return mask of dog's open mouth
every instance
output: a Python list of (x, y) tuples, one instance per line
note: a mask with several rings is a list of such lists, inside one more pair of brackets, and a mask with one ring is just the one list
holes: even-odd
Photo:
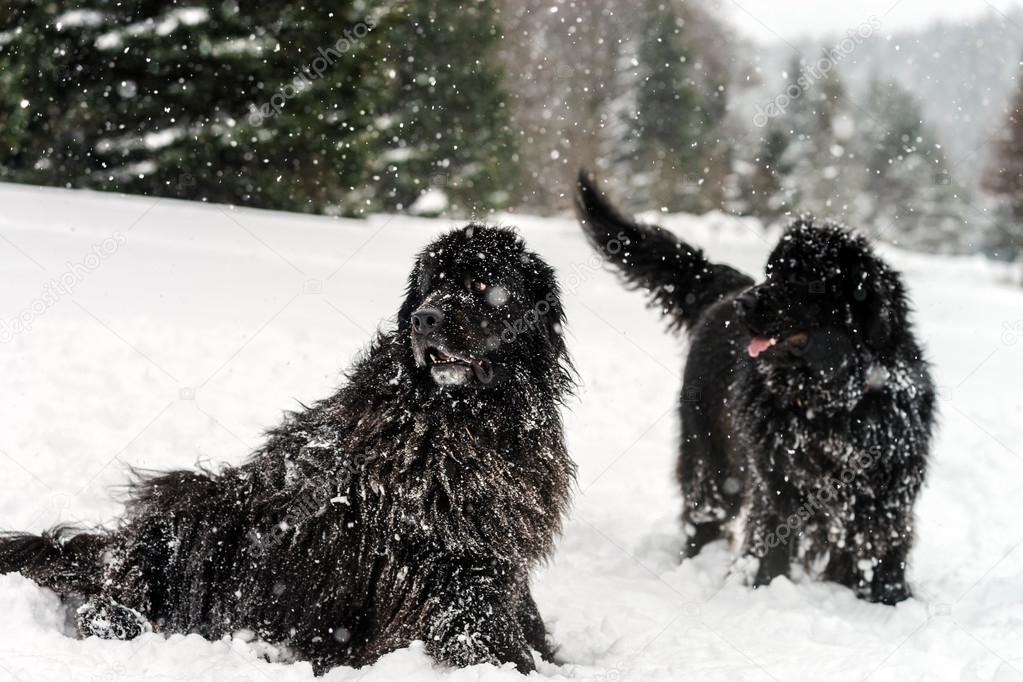
[(748, 355), (752, 358), (756, 358), (770, 349), (777, 348), (783, 349), (799, 354), (805, 349), (809, 338), (807, 332), (797, 332), (781, 339), (773, 336), (753, 336), (750, 340), (747, 350)]
[(438, 347), (430, 347), (426, 349), (425, 354), (433, 379), (440, 385), (464, 385), (474, 378), (484, 385), (490, 384), (494, 378), (494, 370), (492, 364), (488, 360), (457, 354)]

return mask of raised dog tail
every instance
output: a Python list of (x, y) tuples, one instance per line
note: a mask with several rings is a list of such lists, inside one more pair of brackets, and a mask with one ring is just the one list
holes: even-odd
[(591, 245), (619, 270), (626, 285), (632, 288), (641, 288), (649, 292), (652, 306), (659, 307), (676, 328), (691, 325), (706, 308), (724, 296), (751, 286), (754, 282), (750, 277), (728, 266), (709, 261), (700, 250), (691, 246), (666, 229), (653, 225), (639, 223), (621, 213), (605, 197), (591, 174), (584, 170), (579, 175), (575, 201), (577, 216)]
[(63, 596), (90, 596), (101, 592), (103, 556), (109, 543), (109, 536), (99, 533), (91, 533), (65, 526), (61, 526), (39, 535), (16, 533), (0, 533), (0, 574), (19, 572), (40, 585), (51, 589)]

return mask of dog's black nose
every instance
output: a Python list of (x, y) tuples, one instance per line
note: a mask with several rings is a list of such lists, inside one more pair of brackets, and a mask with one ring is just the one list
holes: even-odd
[(753, 309), (755, 302), (755, 298), (751, 293), (747, 292), (735, 299), (734, 303), (737, 311), (740, 316), (747, 316)]
[(429, 334), (440, 326), (444, 320), (444, 316), (442, 312), (435, 308), (423, 308), (414, 312), (411, 317), (411, 322), (413, 330), (418, 334), (423, 335)]

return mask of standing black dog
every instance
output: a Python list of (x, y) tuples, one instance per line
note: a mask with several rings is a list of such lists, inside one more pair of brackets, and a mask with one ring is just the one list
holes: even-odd
[(116, 529), (91, 532), (58, 529), (42, 536), (0, 536), (0, 573), (17, 571), (68, 598), (79, 600), (78, 625), (83, 634), (128, 639), (150, 628), (165, 633), (198, 633), (211, 639), (242, 630), (279, 646), (323, 672), (336, 665), (361, 666), (419, 639), (436, 660), (454, 666), (513, 663), (523, 673), (534, 669), (531, 647), (547, 659), (553, 654), (527, 582), (531, 568), (551, 553), (568, 501), (574, 467), (565, 450), (559, 407), (571, 384), (558, 288), (551, 268), (510, 230), (472, 225), (439, 238), (419, 254), (394, 333), (381, 333), (335, 395), (285, 419), (246, 465), (217, 472), (176, 471), (133, 483), (125, 517)]
[(786, 232), (770, 256), (762, 284), (728, 266), (709, 262), (702, 253), (660, 227), (638, 224), (614, 210), (584, 173), (576, 196), (579, 216), (590, 242), (617, 267), (629, 285), (646, 290), (676, 328), (685, 326), (691, 338), (681, 400), (682, 441), (678, 472), (684, 499), (683, 521), (687, 535), (686, 556), (695, 556), (706, 543), (726, 536), (733, 525), (743, 556), (755, 559), (754, 585), (766, 584), (798, 562), (813, 575), (849, 586), (868, 600), (893, 604), (910, 596), (904, 573), (913, 538), (913, 506), (924, 479), (934, 419), (934, 392), (927, 365), (909, 324), (906, 294), (899, 275), (877, 257), (864, 239), (833, 226), (819, 227), (800, 219)]

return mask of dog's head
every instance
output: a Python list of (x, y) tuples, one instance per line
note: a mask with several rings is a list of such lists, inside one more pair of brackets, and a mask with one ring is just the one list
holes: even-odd
[(539, 256), (528, 250), (513, 230), (472, 224), (440, 237), (422, 251), (410, 276), (406, 298), (398, 317), (398, 335), (408, 342), (410, 363), (419, 377), (435, 386), (472, 390), (496, 386), (513, 377), (526, 377), (532, 380), (563, 380), (567, 357), (562, 332), (564, 314), (554, 272)]
[(816, 227), (806, 218), (795, 223), (784, 235), (769, 258), (765, 281), (740, 295), (735, 302), (739, 317), (749, 335), (747, 353), (762, 367), (806, 367), (818, 375), (830, 376), (866, 357), (883, 360), (890, 358), (907, 334), (907, 306), (905, 292), (899, 276), (874, 254), (866, 240), (835, 226)]

